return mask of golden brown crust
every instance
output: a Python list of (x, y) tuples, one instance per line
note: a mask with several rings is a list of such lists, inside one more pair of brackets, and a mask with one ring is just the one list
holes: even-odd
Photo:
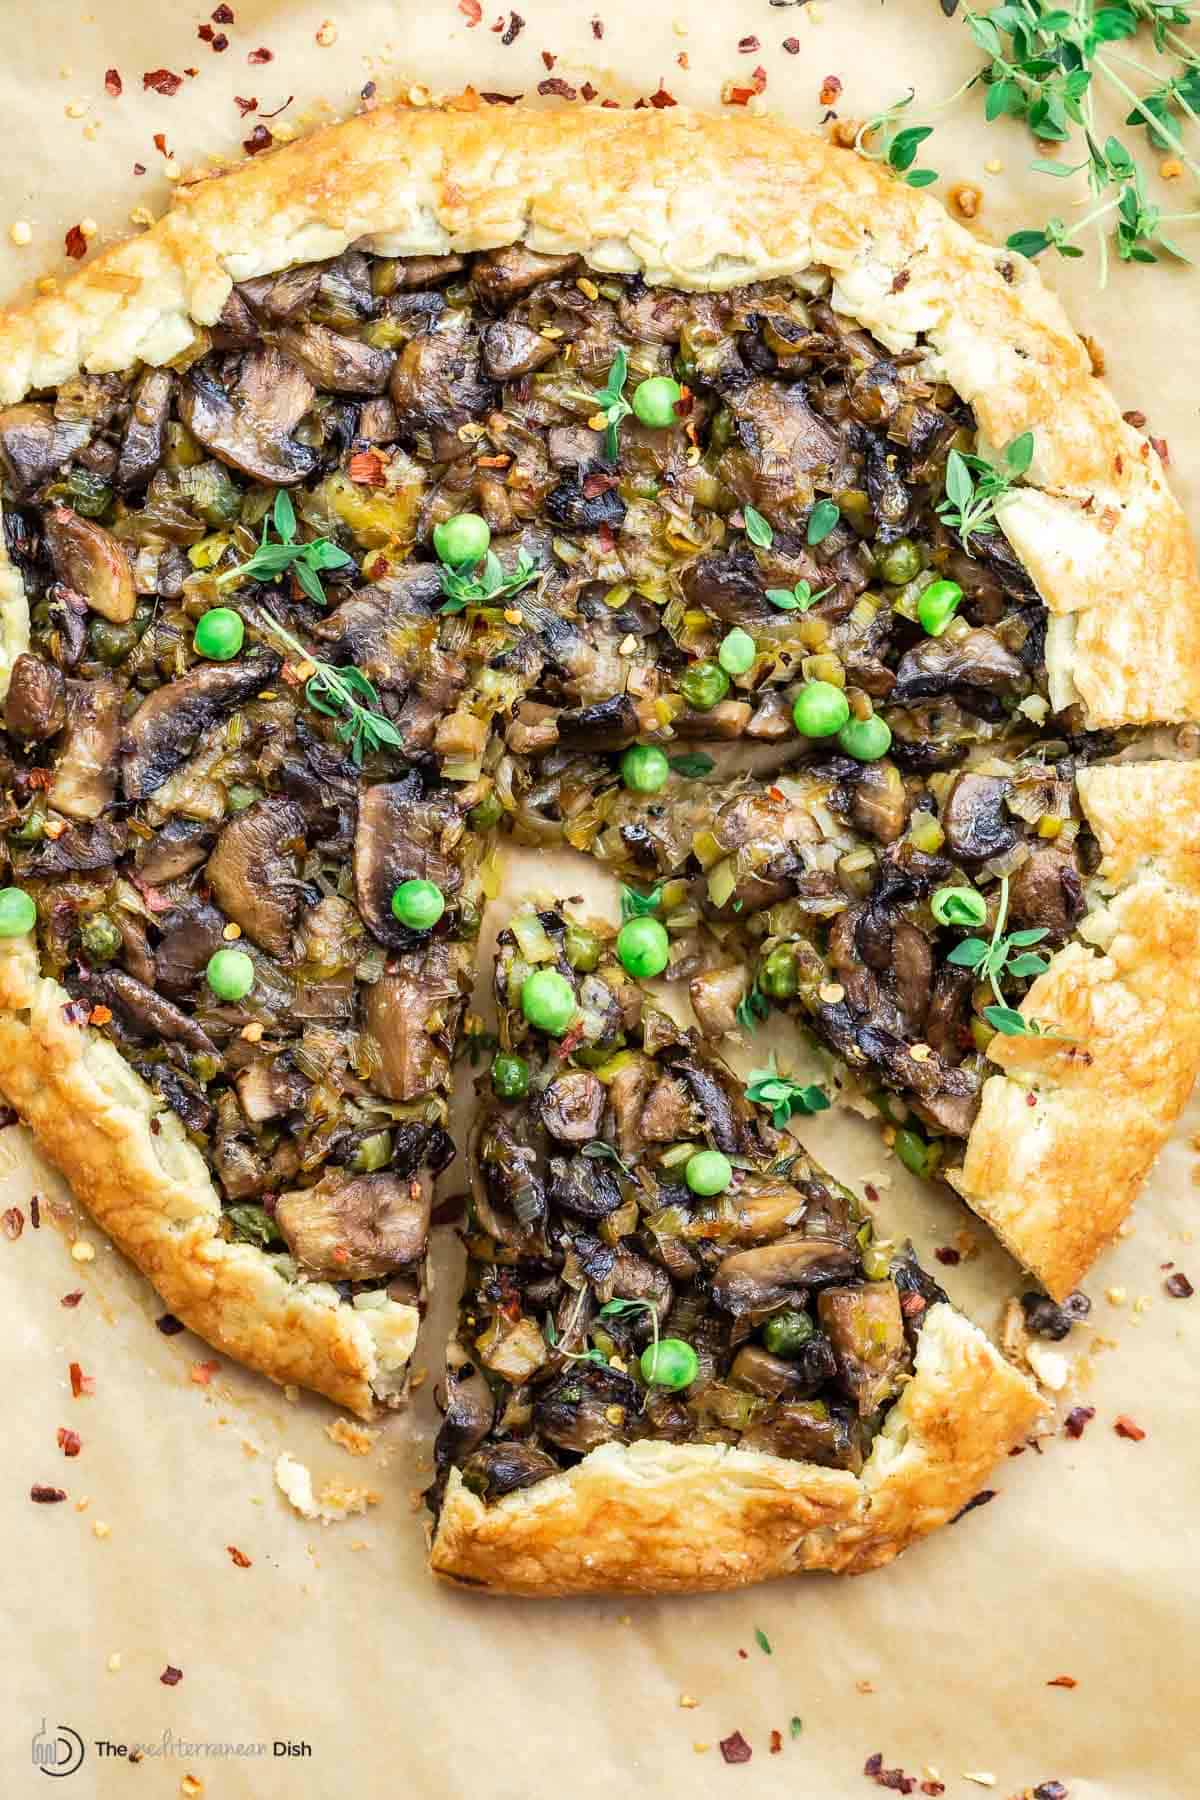
[(879, 166), (774, 120), (668, 111), (545, 112), (479, 106), (472, 95), (449, 111), (382, 107), (178, 192), (176, 207), (149, 232), (96, 256), (55, 294), (0, 316), (0, 401), (57, 383), (81, 367), (107, 371), (172, 358), (217, 317), (234, 281), (338, 253), (353, 241), (392, 255), (472, 250), (523, 240), (538, 251), (579, 251), (596, 269), (641, 270), (650, 282), (713, 289), (819, 266), (833, 272), (835, 303), (897, 348), (923, 337), (946, 378), (974, 408), (983, 444), (999, 447), (1029, 429), (1036, 435), (1029, 483), (1001, 507), (1001, 524), (1033, 575), (1052, 616), (1048, 656), (1058, 706), (1077, 697), (1091, 726), (1200, 716), (1200, 582), (1186, 526), (1148, 442), (1125, 425), (1061, 308), (1030, 264), (975, 240), (930, 196), (895, 180)]
[(57, 983), (38, 974), (35, 947), (26, 937), (0, 947), (0, 1089), (32, 1130), (41, 1151), (59, 1168), (100, 1225), (150, 1280), (170, 1311), (215, 1347), (278, 1382), (306, 1385), (366, 1418), (374, 1412), (374, 1395), (395, 1393), (416, 1336), (417, 1309), (391, 1304), (375, 1318), (336, 1303), (336, 1292), (287, 1281), (263, 1251), (219, 1236), (220, 1204), (203, 1159), (187, 1139), (177, 1118), (159, 1102), (108, 1041), (63, 1016), (70, 997)]
[(943, 1303), (932, 1307), (919, 1338), (915, 1375), (890, 1413), (861, 1477), (724, 1446), (653, 1443), (603, 1446), (567, 1472), (487, 1506), (452, 1476), (433, 1542), (432, 1565), (436, 1573), (497, 1593), (546, 1596), (570, 1593), (702, 1591), (736, 1587), (809, 1568), (857, 1573), (886, 1563), (913, 1541), (954, 1516), (978, 1490), (993, 1462), (1032, 1427), (1043, 1407), (1035, 1389), (963, 1316)]
[(1109, 764), (1079, 773), (1080, 800), (1103, 850), (1094, 908), (1080, 927), (1084, 939), (1061, 950), (1030, 990), (1021, 1012), (1047, 1025), (1057, 1038), (997, 1037), (988, 1054), (1005, 1072), (988, 1078), (961, 1170), (950, 1178), (957, 1190), (1058, 1300), (1066, 1297), (1117, 1230), (1185, 1102), (1200, 1064), (1200, 994), (1190, 974), (1200, 958), (1200, 854), (1195, 839), (1200, 804), (1200, 766), (1193, 763)]

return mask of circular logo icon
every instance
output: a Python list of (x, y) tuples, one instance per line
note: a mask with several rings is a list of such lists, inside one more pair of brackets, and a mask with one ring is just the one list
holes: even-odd
[(53, 1735), (48, 1733), (44, 1719), (41, 1728), (34, 1736), (32, 1742), (32, 1761), (43, 1773), (58, 1779), (73, 1774), (82, 1766), (85, 1753), (84, 1743), (79, 1733), (70, 1727), (58, 1724)]

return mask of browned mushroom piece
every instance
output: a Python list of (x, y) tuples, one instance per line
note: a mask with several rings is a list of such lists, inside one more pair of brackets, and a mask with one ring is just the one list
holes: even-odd
[(686, 1138), (694, 1126), (695, 1117), (689, 1092), (679, 1078), (665, 1073), (655, 1081), (645, 1099), (637, 1125), (638, 1138), (647, 1142), (670, 1142)]
[[(378, 685), (402, 687), (430, 668), (438, 653), (432, 642), (433, 618), (444, 597), (437, 569), (425, 564), (406, 564), (390, 570), (372, 585), (361, 588), (315, 624), (314, 635), (329, 646), (332, 661), (352, 663)], [(459, 680), (465, 686), (466, 674), (460, 667)]]
[(392, 354), (315, 322), (309, 322), (281, 329), (272, 340), (300, 368), (316, 388), (333, 393), (368, 396), (383, 394), (395, 359)]
[[(758, 1174), (747, 1171), (741, 1174), (732, 1198), (734, 1211), (732, 1226), (726, 1225), (728, 1240), (736, 1244), (753, 1245), (781, 1237), (800, 1226), (816, 1208), (815, 1203), (792, 1182), (778, 1176)], [(806, 1186), (811, 1190), (814, 1183), (810, 1180)]]
[(115, 475), (116, 485), (125, 494), (146, 486), (162, 461), (175, 378), (169, 370), (149, 368), (140, 377), (134, 390)]
[(112, 803), (116, 794), (122, 689), (112, 677), (103, 677), (90, 681), (72, 681), (67, 684), (67, 726), (53, 765), (53, 776), (46, 796), (50, 806), (76, 820), (95, 821)]
[(123, 971), (112, 970), (97, 979), (97, 987), (131, 1032), (152, 1041), (166, 1040), (215, 1058), (219, 1068), (221, 1059), (211, 1038), (193, 1018), (147, 986)]
[(438, 460), (449, 462), (472, 453), (472, 444), (458, 435), (460, 428), (474, 421), (493, 406), (496, 389), (482, 376), (478, 340), (467, 318), (453, 315), (448, 322), (412, 339), (403, 349), (390, 377), (390, 391), (402, 435), (408, 438), (423, 431), (432, 434), (433, 451)]
[(796, 1291), (843, 1280), (858, 1271), (859, 1261), (857, 1251), (835, 1241), (816, 1238), (790, 1237), (762, 1247), (736, 1252), (722, 1261), (713, 1285), (714, 1303), (737, 1315), (777, 1308), (795, 1297)]
[(884, 844), (894, 843), (903, 833), (908, 819), (909, 803), (903, 780), (895, 764), (886, 758), (877, 762), (859, 765), (853, 777), (849, 805), (849, 818), (854, 826)]
[(327, 1170), (313, 1187), (282, 1193), (276, 1207), (275, 1220), (293, 1256), (305, 1271), (335, 1280), (359, 1280), (382, 1277), (415, 1261), (425, 1250), (430, 1218), (431, 1192), (427, 1182), (401, 1179), (387, 1172), (354, 1175), (338, 1169)]
[(964, 771), (956, 776), (942, 806), (941, 823), (949, 853), (971, 862), (979, 862), (1008, 851), (1017, 842), (1018, 832), (1004, 805), (1007, 789), (1005, 779)]
[(802, 384), (787, 386), (756, 377), (730, 393), (727, 400), (734, 422), (734, 441), (720, 459), (717, 471), (741, 502), (750, 504), (780, 523), (798, 523), (815, 498), (814, 480), (822, 478), (830, 487), (842, 452), (839, 436), (809, 407)]
[(315, 300), (321, 279), (322, 265), (309, 262), (277, 273), (248, 279), (234, 288), (233, 293), (257, 318), (271, 325), (283, 324), (309, 308)]
[(151, 886), (163, 885), (192, 871), (204, 863), (215, 840), (215, 828), (207, 822), (180, 818), (170, 818), (158, 829), (149, 841), (139, 840), (135, 850), (135, 861), (143, 881)]
[(170, 998), (181, 1000), (194, 993), (213, 954), (224, 946), (225, 917), (215, 906), (196, 900), (183, 911), (163, 917), (161, 926), (162, 932), (155, 954), (155, 986)]
[(283, 486), (293, 485), (312, 473), (317, 463), (317, 452), (291, 435), (316, 398), (314, 386), (296, 363), (275, 348), (265, 348), (243, 356), (236, 382), (227, 390), (207, 361), (193, 366), (183, 381), (178, 401), (181, 419), (195, 438), (226, 463), (258, 481)]
[(857, 1421), (841, 1412), (832, 1411), (824, 1401), (777, 1404), (768, 1420), (751, 1426), (740, 1438), (740, 1448), (860, 1474), (864, 1463), (863, 1439)]
[(245, 662), (195, 668), (184, 676), (151, 692), (128, 722), (122, 740), (122, 784), (126, 798), (133, 800), (147, 798), (184, 764), (198, 735), (229, 711), (266, 687), (282, 665), (279, 657), (269, 653)]
[(399, 258), (388, 265), (395, 291), (419, 290), (446, 282), (466, 268), (466, 260), (461, 254), (450, 253), (439, 256), (419, 256)]
[(402, 949), (413, 945), (413, 933), (391, 913), (391, 899), (398, 885), (413, 878), (432, 881), (450, 904), (462, 888), (464, 873), (463, 845), (465, 833), (464, 815), (451, 792), (426, 796), (420, 777), (407, 777), (397, 782), (377, 784), (365, 790), (360, 797), (354, 849), (355, 898), (367, 927), (383, 944)]
[(540, 283), (567, 274), (578, 265), (579, 259), (576, 254), (550, 255), (536, 253), (519, 244), (485, 252), (474, 259), (471, 275), (472, 286), (480, 299), (499, 309)]
[(297, 873), (298, 856), (304, 845), (305, 821), (302, 809), (293, 802), (272, 795), (252, 805), (223, 826), (207, 866), (207, 881), (218, 904), (254, 944), (281, 960), (290, 957), (293, 930), (305, 899), (305, 889)]
[(30, 741), (43, 741), (56, 735), (66, 721), (66, 690), (63, 676), (58, 667), (35, 654), (21, 653), (13, 663), (4, 708), (4, 728), (13, 736)]
[(44, 484), (76, 453), (88, 443), (92, 433), (92, 425), (88, 419), (59, 420), (50, 405), (34, 402), (15, 405), (0, 411), (0, 461), (18, 497), (26, 496)]
[(379, 1058), (369, 1081), (376, 1091), (394, 1101), (408, 1102), (436, 1088), (448, 1078), (454, 1029), (469, 987), (470, 956), (465, 946), (435, 942), (418, 954), (406, 955), (397, 971), (384, 974), (367, 989), (364, 1024)]
[(1083, 880), (1074, 851), (1051, 844), (1036, 848), (1011, 878), (1009, 892), (1009, 911), (1012, 924), (1027, 928), (1044, 927), (1051, 938), (1062, 938), (1075, 927), (1084, 909)]
[(896, 678), (889, 697), (892, 704), (904, 704), (961, 690), (972, 690), (994, 696), (1019, 697), (1029, 693), (1032, 684), (1024, 666), (993, 631), (981, 626), (956, 637), (927, 638), (905, 654), (896, 670)]
[(44, 525), (47, 543), (58, 579), (86, 600), (90, 608), (112, 622), (127, 623), (135, 611), (136, 598), (130, 564), (123, 548), (113, 536), (97, 523), (61, 506), (46, 513)]
[(563, 1449), (582, 1455), (608, 1441), (626, 1441), (637, 1410), (638, 1390), (631, 1377), (615, 1369), (591, 1363), (575, 1363), (539, 1393), (534, 1405), (534, 1419), (539, 1435)]
[(655, 1066), (647, 1056), (633, 1055), (614, 1072), (609, 1082), (608, 1095), (617, 1134), (617, 1147), (623, 1159), (629, 1160), (639, 1154), (644, 1144), (641, 1120), (645, 1100), (656, 1074)]
[(559, 350), (558, 342), (513, 320), (498, 320), (485, 328), (482, 337), (483, 362), (486, 373), (492, 380), (503, 382), (532, 372), (554, 359)]
[(544, 1129), (559, 1142), (584, 1143), (596, 1136), (605, 1102), (604, 1088), (598, 1078), (588, 1070), (568, 1070), (551, 1081), (542, 1092), (540, 1102), (540, 1117)]
[(898, 1379), (909, 1360), (899, 1293), (895, 1283), (887, 1279), (857, 1287), (827, 1288), (817, 1296), (817, 1314), (837, 1357), (840, 1378), (862, 1418), (870, 1415), (896, 1390)]
[(463, 1487), (487, 1501), (497, 1500), (507, 1494), (525, 1489), (558, 1473), (558, 1466), (547, 1453), (517, 1440), (507, 1440), (480, 1448), (462, 1464)]
[(768, 1400), (782, 1400), (799, 1398), (806, 1386), (801, 1368), (797, 1363), (775, 1355), (760, 1346), (744, 1345), (735, 1355), (730, 1371), (730, 1381)]
[(705, 1037), (716, 1038), (734, 1031), (738, 1027), (737, 1010), (745, 999), (749, 988), (749, 973), (744, 963), (701, 972), (689, 982), (689, 995), (700, 1028)]
[(260, 1057), (235, 1075), (235, 1086), (242, 1111), (251, 1124), (261, 1124), (297, 1110), (302, 1106), (311, 1083), (297, 1070), (283, 1067), (280, 1058)]

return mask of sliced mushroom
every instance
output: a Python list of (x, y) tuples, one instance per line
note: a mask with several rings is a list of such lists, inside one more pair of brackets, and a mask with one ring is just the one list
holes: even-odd
[(891, 1280), (871, 1282), (861, 1287), (828, 1288), (817, 1296), (817, 1313), (837, 1357), (840, 1379), (862, 1418), (870, 1415), (896, 1390), (899, 1375), (907, 1367), (908, 1357), (899, 1292)]
[(453, 1466), (462, 1464), (482, 1442), (492, 1427), (496, 1408), (492, 1393), (484, 1377), (459, 1344), (452, 1342), (448, 1349), (447, 1358), (445, 1411), (435, 1446), (435, 1466), (437, 1474), (431, 1498), (438, 1499)]
[(4, 725), (9, 733), (24, 740), (41, 742), (54, 736), (61, 730), (66, 718), (65, 682), (57, 666), (32, 653), (21, 653), (13, 664), (4, 705)]
[(290, 435), (312, 405), (316, 392), (303, 371), (279, 350), (268, 348), (244, 356), (239, 377), (231, 391), (222, 386), (206, 362), (195, 365), (185, 377), (179, 396), (179, 413), (192, 435), (226, 463), (257, 480), (274, 485), (291, 486), (313, 473), (318, 453)]
[(18, 497), (29, 495), (56, 474), (66, 461), (88, 443), (93, 427), (88, 419), (58, 420), (50, 406), (40, 403), (23, 403), (0, 411), (0, 460)]
[(1060, 939), (1074, 929), (1084, 909), (1083, 880), (1073, 851), (1050, 845), (1034, 849), (1029, 859), (1012, 875), (1009, 889), (1010, 915), (1013, 923), (1023, 927), (1044, 927), (1052, 938)]
[(125, 494), (145, 487), (162, 462), (174, 382), (173, 374), (167, 369), (148, 368), (139, 379), (133, 393), (128, 422), (126, 426), (116, 470), (116, 485)]
[(1003, 779), (963, 771), (956, 777), (942, 807), (941, 818), (948, 853), (970, 862), (981, 862), (1006, 852), (1016, 843), (1019, 835), (1004, 806), (1007, 784)]
[(420, 779), (407, 778), (398, 782), (377, 784), (361, 793), (354, 850), (355, 895), (359, 910), (370, 931), (385, 945), (401, 948), (413, 945), (413, 933), (394, 919), (390, 902), (397, 886), (409, 879), (426, 879), (437, 885), (448, 902), (462, 889), (463, 860), (458, 851), (464, 837), (463, 815), (450, 794), (425, 797)]
[(131, 568), (123, 547), (103, 527), (63, 506), (47, 512), (44, 521), (46, 540), (58, 579), (86, 600), (90, 608), (112, 622), (127, 623), (135, 611), (136, 598)]
[(1028, 693), (1032, 684), (1020, 660), (1008, 650), (994, 632), (981, 626), (958, 637), (927, 638), (905, 654), (897, 668), (889, 699), (892, 704), (903, 705), (919, 700), (962, 691), (969, 706), (970, 691), (1000, 697), (1018, 697)]
[(108, 818), (88, 824), (83, 823), (70, 825), (55, 839), (48, 838), (39, 845), (27, 867), (39, 876), (46, 877), (110, 868), (127, 850), (129, 832), (126, 822)]
[(548, 1166), (549, 1176), (548, 1195), (554, 1206), (580, 1218), (594, 1220), (602, 1218), (617, 1210), (623, 1203), (622, 1191), (614, 1169), (606, 1162), (578, 1155), (569, 1158), (551, 1158)]
[(151, 989), (123, 971), (111, 970), (97, 980), (96, 985), (130, 1031), (154, 1041), (163, 1039), (181, 1044), (187, 1049), (220, 1058), (215, 1045), (208, 1035), (192, 1018)]
[(850, 821), (857, 828), (885, 844), (893, 843), (903, 834), (908, 818), (909, 802), (903, 780), (894, 763), (885, 758), (877, 762), (859, 765), (854, 775), (849, 806)]
[(321, 265), (310, 263), (292, 267), (278, 273), (252, 278), (239, 284), (233, 291), (257, 317), (270, 324), (284, 323), (311, 306), (316, 297), (322, 273)]
[(554, 359), (559, 350), (558, 343), (512, 319), (500, 319), (486, 327), (482, 336), (482, 349), (484, 368), (491, 379), (501, 383), (532, 372)]
[(545, 1130), (560, 1142), (583, 1143), (596, 1136), (604, 1106), (604, 1088), (596, 1076), (587, 1070), (570, 1070), (552, 1080), (542, 1092), (540, 1103), (540, 1119)]
[(530, 1145), (519, 1140), (514, 1123), (498, 1115), (484, 1115), (472, 1130), (468, 1150), (472, 1204), (475, 1217), (483, 1230), (501, 1244), (523, 1248), (527, 1253), (546, 1247), (538, 1234), (547, 1212), (545, 1187), (537, 1170), (537, 1155)]
[(806, 1393), (806, 1385), (799, 1364), (774, 1355), (758, 1345), (745, 1345), (737, 1353), (731, 1366), (729, 1379), (732, 1383), (770, 1400), (798, 1399)]
[(271, 796), (256, 803), (223, 826), (207, 866), (207, 879), (217, 903), (255, 945), (283, 960), (290, 955), (293, 931), (305, 898), (305, 890), (297, 875), (297, 857), (304, 844), (305, 822), (303, 811), (295, 802)]
[(122, 783), (126, 799), (139, 800), (155, 792), (187, 759), (195, 738), (215, 721), (268, 686), (281, 665), (281, 659), (269, 653), (245, 662), (199, 667), (151, 692), (129, 721), (122, 742)]
[(312, 321), (278, 331), (273, 340), (280, 349), (299, 366), (317, 389), (333, 393), (369, 396), (383, 393), (395, 359), (392, 354)]
[(96, 821), (115, 798), (122, 689), (112, 677), (102, 677), (90, 682), (74, 681), (67, 684), (67, 727), (53, 767), (53, 778), (46, 796), (51, 807), (77, 820)]
[(377, 1051), (379, 1060), (370, 1078), (373, 1089), (392, 1100), (407, 1102), (435, 1089), (447, 1079), (454, 1028), (463, 1004), (468, 968), (463, 946), (434, 943), (419, 953), (407, 955), (396, 972), (386, 973), (367, 989), (364, 1025)]
[(574, 532), (585, 533), (595, 532), (605, 528), (615, 531), (621, 529), (626, 513), (626, 505), (614, 488), (606, 487), (596, 494), (588, 494), (583, 482), (576, 476), (566, 477), (545, 496), (544, 507), (547, 518), (555, 525)]
[(833, 485), (833, 473), (842, 452), (839, 437), (809, 406), (801, 384), (785, 387), (771, 380), (756, 378), (729, 393), (726, 399), (735, 424), (735, 441), (720, 459), (719, 473), (741, 502), (749, 502), (769, 516), (796, 517), (812, 504), (815, 477), (823, 477)]
[(796, 1291), (843, 1280), (859, 1270), (857, 1251), (832, 1240), (792, 1237), (758, 1248), (736, 1252), (722, 1261), (713, 1285), (713, 1302), (737, 1315), (774, 1309), (794, 1299)]
[(538, 254), (519, 244), (485, 252), (474, 259), (471, 274), (472, 285), (478, 297), (498, 310), (506, 307), (515, 299), (540, 283), (567, 274), (578, 265), (579, 257), (573, 254), (559, 255)]
[(581, 1456), (607, 1442), (626, 1440), (636, 1415), (639, 1391), (631, 1377), (612, 1368), (578, 1361), (540, 1392), (534, 1406), (534, 1422), (541, 1437)]
[(689, 995), (701, 1031), (706, 1037), (717, 1038), (734, 1031), (738, 1026), (737, 1012), (749, 990), (749, 975), (745, 965), (739, 963), (722, 968), (706, 971), (694, 977), (689, 984)]
[(421, 431), (432, 433), (434, 453), (438, 460), (453, 461), (470, 453), (472, 445), (458, 436), (459, 429), (492, 408), (496, 391), (481, 373), (478, 341), (465, 317), (451, 315), (448, 324), (413, 338), (404, 348), (390, 376), (390, 391), (402, 434), (410, 437)]
[(549, 461), (554, 468), (571, 470), (579, 477), (598, 470), (603, 466), (604, 438), (602, 433), (583, 426), (554, 426), (548, 432), (546, 442)]
[(644, 1102), (655, 1075), (655, 1066), (648, 1057), (635, 1054), (614, 1073), (609, 1083), (608, 1096), (617, 1130), (617, 1147), (623, 1159), (628, 1160), (636, 1157), (643, 1147), (644, 1140), (640, 1125)]
[(709, 1066), (687, 1057), (673, 1064), (673, 1072), (682, 1079), (689, 1091), (702, 1121), (702, 1129), (713, 1145), (727, 1155), (737, 1154), (740, 1148), (737, 1114), (728, 1094)]
[(225, 919), (215, 906), (198, 903), (187, 917), (176, 916), (167, 922), (155, 954), (155, 986), (172, 999), (183, 999), (194, 991), (213, 955), (223, 947)]
[(437, 653), (431, 644), (434, 617), (444, 598), (437, 569), (427, 564), (400, 565), (371, 586), (361, 588), (316, 624), (313, 634), (330, 645), (333, 661), (353, 663), (378, 685), (403, 687), (430, 667)]
[(753, 1425), (739, 1439), (740, 1448), (860, 1474), (864, 1462), (864, 1451), (861, 1431), (855, 1419), (822, 1403), (783, 1403), (776, 1406), (767, 1420)]
[(558, 1466), (548, 1454), (519, 1440), (508, 1440), (479, 1448), (462, 1466), (462, 1477), (464, 1488), (488, 1502), (495, 1501), (510, 1493), (526, 1489), (560, 1472)]
[(215, 838), (215, 829), (209, 823), (181, 818), (171, 818), (147, 841), (139, 840), (135, 850), (135, 861), (145, 883), (151, 886), (163, 885), (191, 872), (205, 862)]
[(424, 1252), (430, 1220), (431, 1192), (428, 1184), (415, 1179), (403, 1180), (388, 1172), (350, 1176), (341, 1170), (327, 1170), (313, 1187), (281, 1194), (276, 1210), (276, 1222), (295, 1259), (306, 1271), (336, 1280), (361, 1280), (383, 1276), (414, 1262)]
[(651, 1088), (640, 1113), (637, 1128), (639, 1138), (649, 1142), (672, 1142), (686, 1138), (694, 1126), (694, 1112), (689, 1092), (677, 1077), (667, 1074), (660, 1077)]

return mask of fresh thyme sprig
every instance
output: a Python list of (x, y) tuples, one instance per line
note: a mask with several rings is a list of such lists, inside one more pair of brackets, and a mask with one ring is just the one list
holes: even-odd
[(798, 1083), (778, 1072), (775, 1056), (772, 1052), (766, 1068), (750, 1071), (745, 1089), (745, 1098), (752, 1103), (768, 1106), (771, 1110), (773, 1124), (781, 1130), (793, 1116), (816, 1113), (830, 1108), (829, 1098), (819, 1085)]
[(995, 924), (990, 941), (975, 936), (964, 939), (951, 950), (947, 959), (949, 963), (970, 969), (990, 984), (996, 1003), (983, 1008), (983, 1018), (1004, 1036), (1027, 1035), (1041, 1037), (1055, 1037), (1039, 1020), (1027, 1017), (1005, 1001), (999, 983), (1006, 977), (1030, 977), (1044, 972), (1049, 966), (1047, 958), (1029, 948), (1043, 941), (1049, 935), (1045, 928), (1024, 929), (1004, 935), (1009, 905), (1009, 879), (1003, 876), (1000, 885), (1000, 900)]
[(506, 576), (499, 558), (489, 549), (480, 564), (476, 563), (455, 568), (439, 563), (439, 574), (445, 601), (439, 610), (441, 615), (451, 615), (461, 612), (469, 605), (494, 605), (518, 593), (537, 578), (537, 570), (531, 556), (523, 548), (518, 551), (513, 573)]
[(1026, 432), (1011, 441), (1002, 452), (1002, 463), (995, 465), (975, 455), (952, 450), (948, 456), (945, 477), (945, 498), (935, 506), (939, 517), (957, 533), (964, 547), (969, 549), (971, 536), (994, 526), (997, 503), (1029, 468), (1034, 450), (1033, 432)]
[(403, 739), (394, 724), (379, 710), (379, 693), (365, 674), (354, 665), (337, 667), (313, 656), (302, 642), (270, 616), (263, 614), (255, 619), (256, 628), (266, 637), (274, 640), (303, 664), (316, 667), (305, 685), (305, 697), (315, 710), (339, 720), (335, 733), (339, 741), (347, 745), (356, 764), (361, 765), (364, 754), (384, 745), (394, 748), (403, 748)]
[[(245, 578), (266, 582), (277, 580), (283, 573), (291, 571), (308, 597), (321, 606), (326, 605), (326, 596), (319, 577), (321, 571), (348, 567), (353, 559), (326, 535), (304, 543), (296, 542), (296, 517), (290, 496), (284, 488), (276, 492), (272, 513), (263, 518), (261, 542), (251, 558), (216, 577), (219, 586), (231, 585)], [(279, 541), (269, 542), (269, 531), (272, 521)]]
[(618, 437), (620, 424), (632, 411), (632, 406), (624, 397), (624, 389), (628, 376), (628, 358), (624, 348), (617, 348), (604, 388), (593, 392), (587, 397), (595, 402), (598, 410), (589, 423), (598, 429), (602, 421), (605, 431), (605, 452), (607, 460), (614, 465), (618, 459)]
[(829, 585), (814, 592), (808, 580), (800, 580), (790, 589), (769, 589), (765, 591), (765, 597), (770, 604), (782, 611), (798, 610), (804, 613), (819, 600), (833, 590)]

